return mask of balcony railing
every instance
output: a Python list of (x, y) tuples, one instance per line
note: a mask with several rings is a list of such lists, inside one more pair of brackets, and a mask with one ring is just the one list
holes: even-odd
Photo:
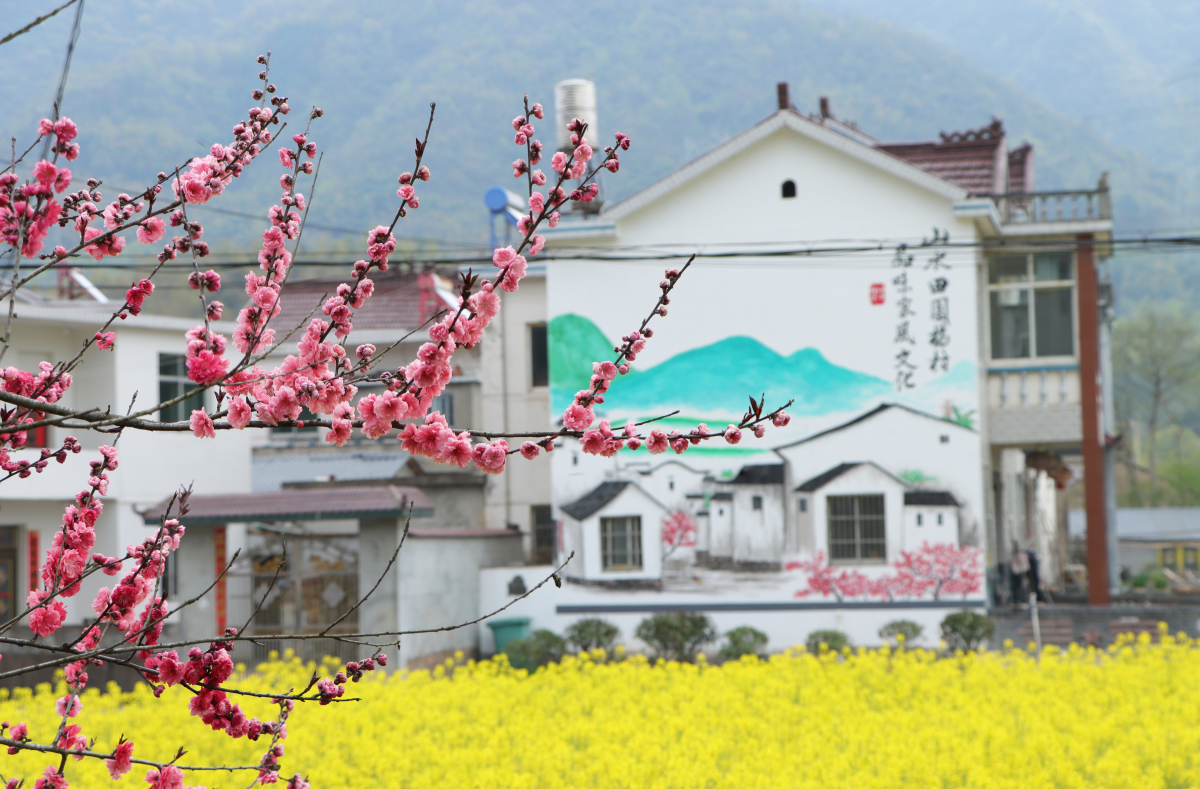
[(1106, 174), (1094, 190), (1051, 191), (1026, 193), (1010, 193), (993, 196), (1004, 224), (1033, 224), (1106, 220), (1112, 220), (1111, 201)]

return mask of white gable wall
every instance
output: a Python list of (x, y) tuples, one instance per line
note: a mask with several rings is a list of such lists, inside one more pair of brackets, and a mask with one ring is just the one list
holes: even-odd
[[(959, 509), (951, 506), (909, 505), (905, 508), (904, 519), (904, 527), (900, 549), (907, 551), (917, 550), (927, 543), (931, 545), (946, 544), (959, 545)], [(938, 522), (939, 516), (943, 522)]]
[[(800, 484), (842, 462), (874, 462), (896, 475), (915, 469), (937, 480), (925, 486), (931, 489), (950, 491), (962, 506), (962, 534), (982, 533), (984, 518), (983, 474), (980, 467), (981, 439), (978, 433), (952, 423), (915, 413), (904, 408), (892, 407), (845, 428), (830, 432), (799, 444), (780, 448), (776, 451), (791, 465), (793, 481)], [(807, 544), (803, 534), (798, 534), (802, 551)], [(797, 512), (796, 502), (792, 502), (792, 511)]]
[[(575, 557), (565, 570), (566, 576), (590, 582), (641, 580), (658, 581), (662, 575), (661, 520), (667, 512), (663, 507), (634, 484), (629, 484), (610, 502), (581, 522), (564, 513), (560, 515), (564, 522), (564, 549), (568, 555), (575, 550)], [(601, 539), (601, 518), (636, 516), (641, 517), (642, 566), (640, 570), (603, 570)]]
[[(844, 473), (814, 493), (809, 494), (809, 507), (812, 513), (814, 529), (813, 541), (817, 551), (825, 553), (826, 560), (831, 561), (828, 538), (828, 516), (827, 497), (837, 495), (884, 495), (885, 536), (887, 556), (885, 564), (897, 560), (903, 546), (904, 502), (905, 487), (889, 475), (870, 464), (864, 463)], [(876, 565), (883, 563), (871, 562)]]

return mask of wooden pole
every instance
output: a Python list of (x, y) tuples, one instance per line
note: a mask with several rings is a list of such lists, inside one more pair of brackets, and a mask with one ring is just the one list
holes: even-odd
[(1086, 541), (1088, 576), (1088, 600), (1090, 605), (1108, 605), (1110, 601), (1106, 512), (1104, 438), (1100, 424), (1102, 411), (1099, 354), (1099, 297), (1092, 234), (1082, 234), (1078, 237), (1077, 260), (1077, 283), (1079, 326), (1079, 348), (1086, 520), (1087, 526)]

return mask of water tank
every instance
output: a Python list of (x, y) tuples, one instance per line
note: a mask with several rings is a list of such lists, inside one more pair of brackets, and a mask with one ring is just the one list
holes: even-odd
[(596, 91), (594, 81), (582, 79), (570, 79), (555, 84), (555, 118), (557, 129), (557, 150), (570, 150), (574, 147), (570, 139), (570, 133), (566, 128), (573, 118), (579, 118), (588, 124), (588, 129), (583, 139), (599, 153), (603, 148), (604, 143), (596, 144), (602, 139), (598, 132)]

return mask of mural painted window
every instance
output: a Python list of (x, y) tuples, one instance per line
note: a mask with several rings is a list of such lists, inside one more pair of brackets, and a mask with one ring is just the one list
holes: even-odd
[(548, 564), (553, 561), (556, 532), (556, 525), (552, 517), (552, 510), (550, 505), (533, 505), (531, 509), (531, 521), (533, 525), (534, 545), (531, 560), (535, 564)]
[(884, 498), (883, 494), (868, 495), (827, 496), (827, 505), (829, 554), (831, 563), (882, 563), (886, 561)]
[[(173, 399), (194, 389), (196, 385), (187, 378), (186, 356), (178, 354), (165, 354), (159, 353), (159, 401), (164, 402)], [(159, 411), (159, 420), (165, 422), (173, 422), (184, 421), (190, 418), (191, 411), (204, 408), (204, 396), (202, 391), (198, 391), (183, 401), (166, 406)]]
[(14, 526), (0, 527), (0, 616), (6, 621), (15, 615), (17, 600), (17, 536), (18, 528)]
[(1032, 254), (999, 256), (989, 260), (989, 296), (991, 353), (992, 359), (1013, 359), (1073, 356), (1075, 352), (1074, 337), (1074, 257), (1072, 252), (1047, 252)]
[(752, 510), (763, 510), (763, 497), (757, 495), (752, 497)]
[(642, 570), (642, 545), (640, 516), (601, 518), (601, 534), (602, 568), (606, 570)]
[(545, 386), (549, 385), (549, 360), (548, 351), (547, 328), (546, 324), (534, 324), (529, 326), (530, 347), (531, 386)]

